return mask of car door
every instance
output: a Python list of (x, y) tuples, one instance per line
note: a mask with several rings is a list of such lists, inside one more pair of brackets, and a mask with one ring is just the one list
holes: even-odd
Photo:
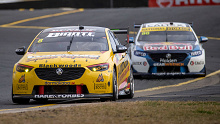
[[(125, 87), (127, 83), (127, 79), (129, 74), (126, 72), (128, 72), (130, 68), (127, 54), (125, 53), (115, 53), (114, 55), (114, 59), (112, 60), (114, 60), (116, 64), (117, 76), (117, 80), (119, 88), (119, 90), (124, 88)], [(119, 45), (121, 45), (118, 39), (113, 32), (109, 31), (110, 40), (111, 42), (113, 51), (116, 52), (117, 50), (116, 46)]]

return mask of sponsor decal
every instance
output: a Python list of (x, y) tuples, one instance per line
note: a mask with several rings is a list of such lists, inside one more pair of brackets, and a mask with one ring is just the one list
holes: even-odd
[(218, 0), (149, 0), (148, 2), (148, 6), (151, 7), (158, 7), (162, 8), (169, 7), (187, 6), (193, 6), (208, 5), (220, 5), (220, 1)]
[(59, 82), (45, 82), (45, 85), (72, 85), (76, 83), (74, 82), (63, 82), (57, 81)]
[(192, 61), (191, 60), (190, 65), (194, 65), (194, 61)]
[(143, 46), (143, 50), (149, 51), (154, 50), (193, 50), (193, 46), (191, 45), (161, 45), (163, 46), (156, 45), (152, 45), (146, 44)]
[(28, 85), (29, 84), (25, 83), (25, 74), (21, 76), (18, 82), (19, 84), (16, 85), (16, 89), (19, 90), (28, 90)]
[(25, 83), (25, 75), (26, 74), (22, 75), (20, 79), (19, 78), (19, 83)]
[(199, 51), (195, 51), (190, 53), (191, 56), (198, 56), (202, 55), (202, 51), (201, 50)]
[(96, 82), (104, 82), (104, 79), (102, 74), (103, 73), (99, 74), (98, 78), (97, 78)]
[(192, 65), (202, 65), (206, 62), (202, 61), (191, 61), (190, 64), (190, 65), (194, 66)]
[(16, 89), (19, 90), (28, 90), (28, 84), (17, 84)]
[[(39, 64), (39, 68), (72, 68), (72, 67), (81, 67), (81, 64)], [(61, 73), (61, 72), (58, 72)], [(59, 71), (59, 70), (58, 70)], [(60, 71), (61, 71), (61, 70)]]
[(57, 94), (59, 95), (55, 94), (57, 95), (34, 95), (34, 98), (80, 98), (84, 97), (84, 94)]
[(147, 62), (145, 60), (143, 63), (144, 66), (147, 66)]
[(184, 63), (154, 63), (153, 66), (184, 66)]
[(120, 63), (119, 70), (118, 74), (121, 75), (121, 74), (128, 65), (128, 61), (124, 61), (124, 63), (123, 61), (121, 65)]
[(126, 88), (128, 84), (127, 82), (128, 78), (127, 78), (120, 84), (119, 89), (120, 90)]
[(95, 91), (96, 90), (104, 89), (108, 88), (106, 86), (106, 83), (95, 83), (94, 86)]
[(99, 59), (100, 56), (96, 55), (78, 55), (64, 54), (59, 54), (57, 55), (50, 55), (36, 56), (28, 56), (27, 58), (27, 62), (32, 61), (41, 60), (48, 59), (52, 59), (60, 57), (61, 58), (71, 58), (69, 59), (82, 58), (95, 59)]
[(152, 73), (152, 75), (161, 76), (166, 75), (170, 76), (179, 75), (185, 75), (185, 72), (165, 72), (163, 73)]
[(147, 66), (147, 62), (145, 61), (143, 62), (132, 62), (132, 65), (142, 65)]
[(134, 51), (134, 55), (138, 56), (142, 56), (143, 57), (147, 55), (147, 53), (146, 52), (138, 51)]
[(142, 65), (142, 62), (132, 62), (133, 65)]
[(177, 62), (177, 59), (168, 59), (160, 58), (160, 62), (163, 63), (173, 63)]
[(78, 29), (57, 29), (50, 31), (50, 33), (57, 32), (93, 32), (97, 30), (95, 29), (86, 29), (82, 30)]
[(66, 32), (62, 33), (64, 32), (58, 33), (49, 33), (47, 37), (53, 37), (51, 38), (58, 37), (74, 37), (72, 36), (77, 37), (94, 37), (95, 36), (95, 32), (87, 32), (83, 31), (81, 32)]
[(143, 35), (148, 35), (150, 34), (146, 32), (157, 31), (191, 31), (192, 33), (192, 30), (188, 27), (145, 27), (147, 28), (142, 28), (141, 33), (142, 31), (142, 35), (145, 34)]
[(129, 66), (127, 66), (124, 70), (124, 72), (119, 76), (119, 80), (120, 82), (123, 78), (124, 77), (125, 77), (129, 70)]
[(186, 25), (184, 24), (179, 23), (175, 23), (171, 25), (170, 23), (166, 22), (164, 23), (152, 23), (146, 24), (143, 26), (148, 27), (165, 27), (169, 26), (178, 27), (186, 27)]

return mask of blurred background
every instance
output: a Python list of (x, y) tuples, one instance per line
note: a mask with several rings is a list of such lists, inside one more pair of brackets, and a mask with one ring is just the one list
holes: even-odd
[(185, 6), (192, 6), (211, 5), (220, 5), (220, 0), (0, 0), (0, 9), (10, 9), (29, 8), (41, 9), (46, 8), (57, 8), (61, 7), (80, 8), (110, 8), (129, 7), (157, 7), (164, 8), (162, 7)]

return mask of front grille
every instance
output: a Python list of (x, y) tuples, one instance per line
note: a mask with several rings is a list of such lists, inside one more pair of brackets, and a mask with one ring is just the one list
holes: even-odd
[(162, 67), (157, 67), (157, 73), (158, 73), (167, 72), (165, 73), (170, 72), (180, 72), (180, 67), (174, 66), (160, 66)]
[[(160, 59), (168, 59), (166, 57), (167, 53), (150, 53), (149, 55), (152, 59), (152, 60), (156, 62), (160, 62)], [(187, 56), (187, 54), (185, 53), (168, 53), (171, 54), (171, 58), (169, 59), (177, 59), (177, 63), (178, 62), (184, 61), (184, 60)]]
[(79, 78), (84, 74), (85, 70), (84, 68), (62, 68), (63, 72), (61, 75), (58, 75), (56, 72), (57, 68), (37, 68), (36, 70), (35, 68), (35, 72), (38, 77), (39, 78), (43, 80), (56, 81), (63, 81), (74, 80)]
[[(50, 86), (44, 86), (44, 90), (43, 94), (45, 95), (56, 94), (77, 94), (77, 90), (76, 85), (52, 85)], [(34, 86), (34, 89), (32, 94), (35, 95), (39, 94), (39, 86)], [(89, 93), (87, 88), (86, 85), (83, 85), (82, 88), (82, 92), (83, 94), (87, 94)]]

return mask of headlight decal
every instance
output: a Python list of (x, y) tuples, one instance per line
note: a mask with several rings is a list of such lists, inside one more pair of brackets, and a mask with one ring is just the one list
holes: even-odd
[(99, 64), (88, 66), (87, 66), (90, 70), (95, 72), (96, 71), (104, 71), (109, 69), (109, 63), (101, 63), (103, 64)]
[(34, 67), (26, 65), (21, 64), (17, 64), (16, 69), (16, 71), (21, 72), (30, 72)]

